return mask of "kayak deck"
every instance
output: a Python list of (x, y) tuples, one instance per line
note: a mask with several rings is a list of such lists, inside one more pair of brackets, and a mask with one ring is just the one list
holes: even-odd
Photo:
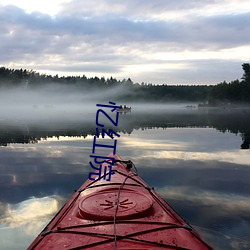
[(213, 249), (202, 240), (198, 233), (173, 210), (157, 193), (132, 171), (130, 162), (125, 162), (117, 155), (110, 154), (108, 157), (115, 157), (115, 164), (113, 168), (114, 173), (110, 181), (106, 181), (103, 172), (101, 179), (92, 181), (88, 179), (74, 194), (72, 197), (38, 236), (28, 249), (106, 249), (144, 249), (142, 250), (151, 249)]

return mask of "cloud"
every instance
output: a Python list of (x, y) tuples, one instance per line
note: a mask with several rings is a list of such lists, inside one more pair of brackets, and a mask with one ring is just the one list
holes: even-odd
[[(63, 9), (54, 16), (36, 11), (29, 13), (19, 7), (8, 5), (0, 7), (0, 37), (1, 41), (0, 48), (1, 57), (0, 62), (3, 66), (32, 68), (44, 72), (82, 74), (87, 73), (100, 76), (112, 76), (122, 78), (135, 77), (135, 81), (150, 81), (154, 83), (163, 83), (166, 78), (170, 83), (183, 82), (214, 83), (226, 80), (233, 80), (240, 77), (240, 66), (242, 62), (250, 59), (246, 54), (243, 59), (239, 51), (242, 46), (249, 47), (250, 33), (249, 29), (250, 13), (246, 11), (247, 2), (243, 1), (243, 7), (236, 6), (233, 10), (234, 1), (176, 1), (143, 1), (133, 1), (119, 2), (111, 0), (99, 1), (75, 1), (66, 2)], [(232, 59), (228, 57), (228, 48), (235, 51), (233, 63), (239, 65), (239, 69), (234, 68), (234, 74), (227, 75), (232, 64)], [(224, 66), (219, 69), (214, 66), (211, 72), (211, 65), (217, 65), (222, 62)], [(199, 69), (207, 72), (204, 78), (200, 78)], [(203, 68), (204, 63), (210, 66)], [(217, 57), (212, 58), (216, 51)], [(162, 55), (160, 61), (157, 55)], [(219, 72), (214, 74), (214, 69)], [(192, 69), (197, 68), (197, 72)]]
[[(9, 31), (9, 35), (22, 35), (25, 39), (25, 36), (32, 38), (27, 45), (32, 45), (32, 42), (38, 46), (39, 44), (44, 46), (49, 45), (54, 48), (56, 47), (61, 48), (67, 46), (74, 47), (74, 44), (85, 43), (90, 44), (94, 47), (95, 45), (108, 43), (110, 45), (130, 44), (162, 42), (166, 44), (175, 43), (182, 47), (195, 49), (197, 44), (204, 48), (216, 44), (222, 47), (231, 45), (238, 46), (248, 44), (250, 34), (245, 33), (244, 39), (239, 35), (248, 30), (248, 24), (250, 20), (250, 13), (235, 15), (225, 15), (213, 17), (194, 17), (190, 22), (159, 20), (135, 20), (128, 17), (110, 16), (102, 16), (85, 18), (80, 16), (58, 16), (55, 18), (39, 13), (39, 12), (28, 14), (18, 8), (7, 6), (3, 12), (3, 18), (5, 21), (5, 30)], [(12, 16), (5, 13), (12, 13)], [(65, 39), (69, 42), (65, 44)]]
[[(170, 20), (173, 18), (181, 18), (189, 16), (194, 14), (200, 16), (200, 13), (208, 12), (208, 10), (214, 11), (214, 8), (230, 11), (230, 4), (235, 1), (227, 1), (223, 0), (217, 1), (211, 1), (207, 0), (203, 1), (193, 0), (187, 1), (183, 0), (175, 1), (169, 1), (156, 0), (154, 1), (146, 0), (142, 2), (141, 0), (127, 0), (126, 2), (122, 1), (118, 2), (114, 0), (106, 0), (102, 1), (94, 0), (87, 0), (83, 2), (78, 0), (68, 2), (64, 4), (65, 9), (60, 12), (66, 15), (75, 15), (91, 17), (92, 16), (120, 16), (125, 17), (129, 16), (132, 18), (145, 20), (166, 18)], [(242, 3), (243, 5), (241, 9), (245, 8), (244, 3), (248, 4), (247, 0), (243, 0)], [(234, 7), (233, 11), (237, 11), (238, 7)], [(226, 9), (225, 6), (229, 6)]]

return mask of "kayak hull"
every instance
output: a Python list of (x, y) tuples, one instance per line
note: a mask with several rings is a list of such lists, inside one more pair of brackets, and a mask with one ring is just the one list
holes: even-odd
[[(110, 181), (105, 180), (105, 173), (102, 171), (102, 177), (93, 181), (88, 179), (74, 194), (70, 199), (32, 243), (28, 249), (102, 249), (149, 249), (212, 249), (189, 224), (174, 211), (172, 207), (168, 204), (149, 186), (134, 172), (130, 169), (130, 165), (117, 155), (110, 154), (106, 159), (115, 158), (115, 164), (112, 169), (114, 172)], [(108, 165), (108, 161), (102, 165)]]

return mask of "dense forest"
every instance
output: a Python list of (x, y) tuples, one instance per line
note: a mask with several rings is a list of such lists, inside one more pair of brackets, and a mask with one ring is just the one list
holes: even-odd
[(247, 63), (242, 64), (243, 74), (241, 80), (234, 80), (228, 83), (225, 81), (216, 85), (193, 85), (189, 86), (183, 85), (168, 85), (164, 84), (160, 85), (154, 85), (150, 83), (134, 83), (130, 78), (121, 80), (118, 80), (112, 77), (105, 79), (104, 77), (100, 78), (96, 77), (87, 78), (85, 75), (79, 76), (74, 76), (60, 77), (57, 75), (53, 76), (45, 74), (41, 74), (33, 70), (19, 69), (11, 69), (3, 67), (0, 67), (0, 87), (5, 88), (21, 87), (22, 88), (33, 89), (54, 84), (61, 84), (81, 89), (79, 90), (85, 92), (92, 90), (109, 90), (117, 87), (121, 90), (118, 96), (120, 101), (136, 101), (163, 102), (182, 101), (199, 102), (205, 105), (216, 106), (220, 105), (237, 104), (241, 103), (248, 104), (250, 103), (250, 64)]

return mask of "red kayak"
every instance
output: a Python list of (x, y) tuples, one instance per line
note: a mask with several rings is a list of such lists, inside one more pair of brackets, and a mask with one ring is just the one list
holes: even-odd
[[(133, 165), (131, 161), (125, 161), (117, 155), (110, 154), (102, 165), (106, 169), (101, 172), (101, 177), (94, 180), (88, 179), (75, 193), (72, 197), (38, 236), (28, 249), (101, 249), (105, 250), (110, 249), (121, 249), (126, 250), (139, 249), (143, 250), (164, 249), (212, 249), (189, 224), (174, 211), (172, 207), (168, 204), (132, 170)], [(112, 171), (111, 181), (107, 181), (106, 170), (111, 162), (110, 158), (114, 158), (115, 162)]]

